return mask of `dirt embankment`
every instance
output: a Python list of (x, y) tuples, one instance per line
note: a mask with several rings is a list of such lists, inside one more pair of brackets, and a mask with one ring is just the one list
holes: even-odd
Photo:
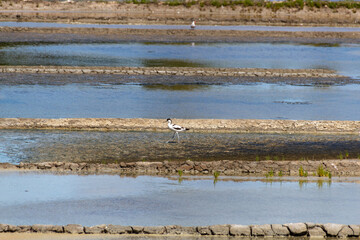
[(0, 12), (0, 21), (37, 21), (91, 23), (110, 23), (133, 24), (188, 24), (192, 19), (197, 20), (199, 24), (214, 25), (212, 24), (223, 25), (254, 24), (289, 25), (330, 25), (334, 26), (339, 25), (358, 26), (360, 22), (360, 12), (355, 9), (348, 9), (344, 8), (332, 9), (326, 7), (318, 8), (306, 8), (302, 9), (294, 8), (282, 8), (276, 11), (262, 7), (247, 7), (237, 6), (217, 7), (209, 6), (201, 7), (198, 5), (189, 7), (181, 6), (169, 6), (162, 4), (128, 4), (116, 2), (92, 2), (82, 1), (70, 3), (45, 1), (35, 2), (27, 2), (3, 1)]
[(145, 41), (168, 42), (294, 42), (303, 43), (322, 44), (326, 43), (330, 44), (347, 43), (360, 43), (360, 32), (306, 32), (300, 31), (296, 32), (282, 31), (245, 31), (223, 30), (198, 30), (194, 31), (185, 29), (133, 29), (103, 28), (54, 28), (48, 27), (40, 28), (18, 27), (0, 27), (0, 42), (10, 43), (11, 42), (106, 42), (129, 41)]
[[(245, 133), (304, 133), (327, 134), (358, 134), (360, 127), (360, 121), (317, 121), (295, 120), (266, 120), (232, 119), (176, 119), (176, 122), (180, 125), (186, 126), (194, 132), (222, 132)], [(51, 129), (74, 130), (103, 130), (126, 131), (157, 131), (159, 132), (168, 131), (166, 124), (164, 124), (164, 119), (146, 119), (142, 118), (136, 119), (106, 118), (75, 118), (53, 119), (12, 118), (0, 118), (0, 129)]]
[[(16, 170), (47, 171), (66, 174), (112, 174), (145, 175), (174, 175), (183, 173), (189, 175), (212, 175), (216, 174), (228, 176), (267, 176), (269, 177), (284, 176), (305, 177), (302, 179), (307, 180), (306, 176), (323, 177), (328, 179), (334, 176), (360, 176), (360, 159), (347, 159), (345, 160), (321, 160), (289, 161), (285, 160), (279, 161), (268, 160), (258, 161), (227, 160), (203, 162), (205, 161), (172, 161), (150, 162), (146, 161), (136, 162), (123, 162), (110, 164), (88, 163), (52, 162), (30, 163), (21, 163), (17, 165), (6, 163), (0, 163), (0, 170)], [(301, 171), (304, 175), (299, 175)]]

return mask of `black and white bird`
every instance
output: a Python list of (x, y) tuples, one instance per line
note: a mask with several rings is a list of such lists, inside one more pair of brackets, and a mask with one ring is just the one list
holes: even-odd
[(179, 134), (178, 133), (180, 132), (190, 130), (187, 128), (185, 128), (175, 124), (173, 124), (171, 119), (169, 118), (168, 117), (167, 121), (169, 129), (170, 129), (175, 132), (174, 133), (173, 137), (168, 141), (166, 142), (169, 143), (170, 141), (170, 140), (174, 139), (176, 134), (178, 141), (179, 142), (180, 142), (179, 138)]

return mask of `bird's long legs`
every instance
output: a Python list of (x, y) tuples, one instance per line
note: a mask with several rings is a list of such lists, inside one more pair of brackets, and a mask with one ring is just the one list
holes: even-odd
[(179, 137), (179, 135), (177, 131), (176, 133), (178, 140), (178, 144), (180, 142)]
[(168, 143), (175, 138), (175, 136), (177, 132), (174, 132), (174, 133), (171, 139), (170, 139), (165, 143)]
[(174, 133), (171, 139), (170, 139), (165, 143), (168, 143), (175, 138), (175, 134), (177, 136), (178, 142), (179, 143), (180, 142), (179, 137), (179, 136), (178, 132), (174, 132)]

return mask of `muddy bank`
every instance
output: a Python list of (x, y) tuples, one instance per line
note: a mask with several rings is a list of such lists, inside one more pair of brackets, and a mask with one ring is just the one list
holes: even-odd
[(50, 162), (100, 163), (104, 164), (111, 163), (145, 161), (184, 161), (190, 159), (194, 161), (241, 160), (251, 161), (262, 160), (293, 160), (297, 161), (302, 160), (345, 159), (360, 158), (360, 138), (356, 135), (313, 135), (291, 134), (248, 134), (226, 133), (180, 133), (180, 143), (173, 141), (167, 143), (173, 134), (169, 130), (165, 132), (137, 132), (99, 131), (70, 131), (48, 130), (0, 130), (0, 153), (1, 161), (10, 163), (29, 162), (35, 163)]
[[(303, 169), (303, 173), (307, 176), (320, 176), (329, 177), (329, 172), (333, 176), (360, 176), (360, 159), (347, 159), (345, 160), (324, 160), (316, 161), (312, 160), (300, 161), (273, 160), (257, 161), (233, 161), (229, 160), (202, 162), (204, 161), (174, 161), (152, 162), (143, 161), (139, 162), (123, 162), (110, 164), (55, 162), (29, 163), (21, 163), (17, 165), (6, 163), (0, 163), (0, 169), (13, 170), (33, 170), (49, 171), (59, 173), (84, 174), (116, 174), (139, 175), (143, 174), (150, 175), (173, 175), (178, 174), (201, 175), (213, 175), (216, 173), (220, 175), (233, 176), (300, 176), (300, 169)], [(319, 175), (319, 171), (324, 173), (324, 175)]]
[(165, 29), (136, 29), (98, 28), (44, 28), (14, 27), (0, 27), (0, 42), (92, 42), (107, 42), (130, 41), (145, 41), (168, 42), (285, 42), (308, 43), (328, 43), (332, 44), (341, 43), (360, 43), (360, 32), (311, 32), (307, 31), (303, 32), (269, 31), (243, 31), (221, 30), (193, 30), (173, 29), (169, 30)]
[[(325, 134), (359, 134), (360, 125), (360, 121), (318, 121), (296, 120), (271, 120), (249, 119), (174, 119), (176, 123), (191, 129), (190, 132), (208, 132), (219, 133), (223, 132), (238, 133), (302, 133)], [(86, 130), (129, 131), (146, 131), (161, 132), (168, 131), (167, 125), (164, 123), (164, 119), (150, 119), (140, 118), (136, 119), (106, 118), (72, 118), (50, 119), (14, 118), (0, 118), (0, 129), (49, 129), (72, 130)]]
[(79, 234), (133, 234), (156, 235), (163, 235), (208, 236), (221, 236), (248, 237), (252, 238), (261, 237), (318, 237), (322, 238), (327, 237), (333, 237), (344, 238), (349, 237), (358, 238), (360, 225), (348, 225), (328, 223), (327, 224), (303, 223), (289, 223), (287, 224), (276, 224), (254, 225), (222, 225), (200, 226), (187, 227), (175, 225), (161, 226), (131, 226), (109, 225), (84, 226), (76, 224), (69, 224), (64, 226), (54, 225), (46, 225), (38, 224), (30, 226), (19, 226), (4, 224), (0, 224), (0, 233), (56, 233)]
[(0, 66), (0, 72), (5, 73), (31, 73), (72, 74), (109, 74), (132, 75), (160, 75), (193, 76), (216, 76), (229, 77), (227, 76), (235, 77), (266, 77), (311, 78), (340, 78), (344, 79), (347, 77), (336, 74), (336, 72), (332, 70), (320, 69), (277, 69), (233, 68), (207, 68), (173, 67), (96, 67), (79, 67), (57, 66), (13, 66)]
[(209, 85), (232, 85), (253, 84), (264, 83), (283, 84), (301, 86), (317, 86), (321, 87), (342, 85), (349, 84), (359, 84), (359, 80), (354, 79), (347, 77), (343, 78), (308, 77), (259, 77), (243, 76), (239, 77), (233, 76), (205, 76), (195, 75), (191, 76), (173, 75), (170, 77), (167, 75), (133, 75), (111, 74), (63, 74), (59, 73), (55, 74), (47, 73), (19, 73), (4, 73), (0, 74), (0, 85), (7, 85), (11, 86), (20, 85), (54, 85), (59, 86), (69, 84), (84, 84), (96, 86), (100, 86), (104, 84), (117, 85), (121, 84), (134, 85), (138, 84), (154, 88), (173, 90), (189, 90), (203, 87), (205, 88)]
[(197, 20), (199, 24), (236, 24), (263, 24), (294, 25), (298, 24), (321, 25), (357, 25), (360, 21), (360, 16), (358, 10), (344, 8), (332, 9), (325, 7), (319, 8), (280, 8), (275, 11), (269, 8), (261, 7), (253, 7), (231, 6), (221, 7), (207, 6), (201, 7), (198, 5), (189, 7), (181, 6), (168, 6), (162, 3), (154, 4), (127, 4), (119, 2), (100, 2), (94, 1), (88, 2), (76, 1), (71, 3), (42, 1), (30, 2), (3, 1), (0, 16), (0, 21), (43, 21), (60, 22), (93, 23), (151, 24), (189, 24), (192, 19)]

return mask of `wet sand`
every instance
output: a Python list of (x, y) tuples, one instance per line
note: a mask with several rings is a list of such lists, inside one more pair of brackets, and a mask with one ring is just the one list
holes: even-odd
[[(188, 76), (179, 76), (173, 75), (170, 77), (167, 75), (143, 75), (101, 74), (54, 74), (44, 73), (40, 74), (34, 73), (0, 73), (0, 85), (14, 86), (23, 84), (30, 85), (52, 85), (59, 86), (69, 84), (83, 84), (97, 86), (101, 86), (105, 84), (111, 85), (132, 84), (138, 84), (146, 86), (150, 88), (181, 90), (189, 90), (210, 85), (230, 85), (247, 84), (266, 83), (283, 84), (301, 86), (316, 86), (321, 87), (360, 83), (358, 79), (354, 79), (347, 77), (281, 77), (269, 76), (257, 77), (243, 76), (239, 77), (231, 76), (202, 76), (198, 75)], [(267, 71), (274, 73), (278, 73), (278, 69), (267, 69)], [(316, 74), (316, 70), (312, 70)], [(254, 71), (259, 71), (259, 68)], [(64, 67), (57, 67), (60, 69)]]
[(260, 160), (313, 160), (332, 159), (349, 158), (358, 158), (360, 153), (360, 137), (356, 135), (313, 135), (291, 134), (258, 134), (184, 133), (180, 134), (180, 144), (173, 140), (168, 143), (173, 134), (168, 130), (164, 132), (96, 132), (86, 131), (10, 130), (1, 130), (0, 145), (1, 153), (1, 161), (14, 163), (23, 162), (59, 162), (114, 163), (138, 161), (162, 161), (169, 160), (184, 161), (189, 159), (202, 161), (221, 160), (247, 160), (251, 161)]
[(360, 43), (360, 32), (316, 32), (266, 31), (242, 31), (220, 30), (192, 30), (174, 29), (170, 30), (158, 29), (133, 29), (89, 28), (51, 28), (7, 27), (0, 27), (0, 42), (8, 43), (15, 42), (54, 42), (58, 43), (85, 42), (90, 43), (101, 42), (99, 43), (108, 42), (131, 41), (139, 42), (140, 41), (171, 42), (249, 42), (267, 42), (280, 43), (284, 42), (305, 43), (326, 43), (330, 44), (343, 43)]

